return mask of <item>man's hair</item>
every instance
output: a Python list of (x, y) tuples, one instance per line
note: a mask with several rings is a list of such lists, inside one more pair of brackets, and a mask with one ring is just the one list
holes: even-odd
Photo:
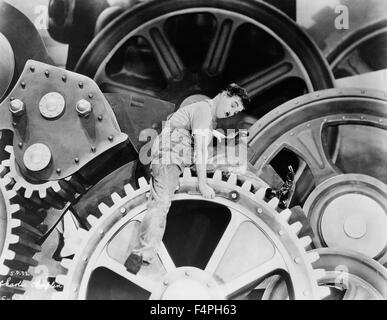
[(227, 95), (231, 97), (236, 96), (240, 97), (245, 107), (250, 101), (250, 98), (247, 92), (244, 88), (240, 86), (235, 83), (231, 83), (233, 84), (229, 84), (223, 91), (224, 91), (228, 94)]

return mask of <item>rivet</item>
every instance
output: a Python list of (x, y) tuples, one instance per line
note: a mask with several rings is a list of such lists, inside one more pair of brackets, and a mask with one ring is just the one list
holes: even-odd
[(280, 236), (283, 236), (284, 235), (284, 231), (282, 230), (281, 230), (278, 232)]
[(18, 143), (19, 148), (22, 148), (23, 147), (23, 143), (19, 142), (21, 143)]
[(168, 284), (168, 281), (164, 280), (166, 281), (163, 282), (164, 286), (168, 286), (169, 282)]
[(312, 126), (309, 124), (307, 124), (307, 128), (310, 128)]
[(45, 76), (48, 78), (50, 75), (50, 73), (47, 69), (45, 72)]
[(379, 123), (382, 123), (384, 121), (381, 119), (379, 119)]
[(294, 260), (296, 264), (297, 264), (301, 263), (301, 259), (298, 257), (297, 256)]
[(291, 134), (290, 132), (290, 136), (294, 136), (294, 135), (293, 131)]
[(257, 211), (259, 214), (262, 214), (263, 212), (262, 208), (258, 208)]
[(96, 147), (92, 146), (91, 149), (91, 150), (94, 154), (96, 151)]
[(326, 123), (327, 121), (327, 119), (324, 119), (323, 122)]
[(24, 89), (26, 87), (26, 83), (24, 82), (25, 81), (21, 82), (21, 87)]
[(91, 100), (93, 98), (93, 94), (91, 93), (90, 92), (88, 96)]
[(101, 115), (99, 115), (98, 118), (99, 121), (102, 121), (103, 120), (103, 116)]
[(84, 87), (84, 83), (83, 82), (79, 82), (78, 84), (79, 88), (83, 89), (82, 88)]
[(35, 72), (35, 67), (33, 66), (31, 66), (30, 69), (31, 72)]
[(67, 81), (67, 76), (65, 75), (62, 76), (62, 81), (65, 82)]
[(12, 95), (10, 98), (10, 101), (16, 100), (15, 99)]
[(18, 123), (14, 122), (11, 124), (15, 127), (18, 125), (16, 124)]
[(113, 142), (114, 138), (113, 136), (109, 136), (108, 139), (110, 142)]
[(77, 163), (78, 164), (80, 160), (79, 159), (77, 156), (74, 160), (76, 164)]
[(295, 101), (295, 105), (298, 105), (299, 103), (299, 101)]
[(190, 275), (191, 274), (187, 271), (186, 270), (185, 274), (188, 278)]
[(344, 116), (343, 115), (342, 120), (345, 120), (347, 118)]
[(320, 96), (317, 92), (315, 96), (318, 97)]
[(102, 237), (104, 235), (104, 231), (102, 230), (100, 230), (99, 233)]
[(364, 116), (361, 116), (361, 120), (364, 120)]
[(83, 257), (83, 261), (86, 262), (88, 261), (88, 258), (87, 257)]
[(60, 175), (62, 171), (61, 170), (59, 167), (58, 169), (56, 169), (57, 174)]
[(120, 211), (121, 214), (124, 215), (126, 214), (126, 209), (125, 208), (121, 208)]

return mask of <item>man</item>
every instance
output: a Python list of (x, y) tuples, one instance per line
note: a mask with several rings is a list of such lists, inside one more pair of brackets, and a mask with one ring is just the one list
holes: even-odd
[[(244, 102), (249, 99), (246, 90), (235, 84), (231, 84), (214, 98), (201, 101), (181, 108), (168, 119), (162, 131), (153, 144), (151, 170), (152, 174), (150, 195), (147, 206), (147, 212), (141, 224), (139, 232), (139, 243), (127, 259), (125, 265), (128, 271), (135, 274), (140, 270), (141, 266), (152, 263), (157, 254), (157, 250), (162, 241), (166, 226), (166, 220), (173, 196), (179, 185), (179, 178), (186, 166), (190, 166), (193, 160), (196, 166), (200, 191), (204, 198), (212, 200), (215, 196), (215, 192), (207, 183), (207, 148), (213, 137), (213, 132), (216, 128), (217, 120), (233, 116), (244, 109)], [(192, 143), (195, 151), (192, 154)]]

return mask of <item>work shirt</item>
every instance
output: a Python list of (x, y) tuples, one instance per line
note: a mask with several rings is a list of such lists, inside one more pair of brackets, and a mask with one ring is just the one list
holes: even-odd
[(212, 140), (212, 131), (216, 126), (216, 122), (213, 121), (211, 109), (211, 100), (204, 100), (181, 108), (168, 118), (160, 135), (156, 138), (152, 148), (152, 164), (175, 164), (179, 166), (182, 171), (185, 167), (190, 166), (195, 162), (194, 155), (194, 143), (193, 134), (207, 135), (208, 141)]

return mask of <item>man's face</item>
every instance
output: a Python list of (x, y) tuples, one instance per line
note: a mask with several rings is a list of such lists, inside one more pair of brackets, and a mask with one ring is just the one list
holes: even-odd
[(242, 101), (240, 97), (236, 96), (234, 96), (230, 97), (226, 92), (222, 92), (218, 100), (217, 104), (216, 115), (219, 119), (231, 117), (240, 112), (244, 109)]

